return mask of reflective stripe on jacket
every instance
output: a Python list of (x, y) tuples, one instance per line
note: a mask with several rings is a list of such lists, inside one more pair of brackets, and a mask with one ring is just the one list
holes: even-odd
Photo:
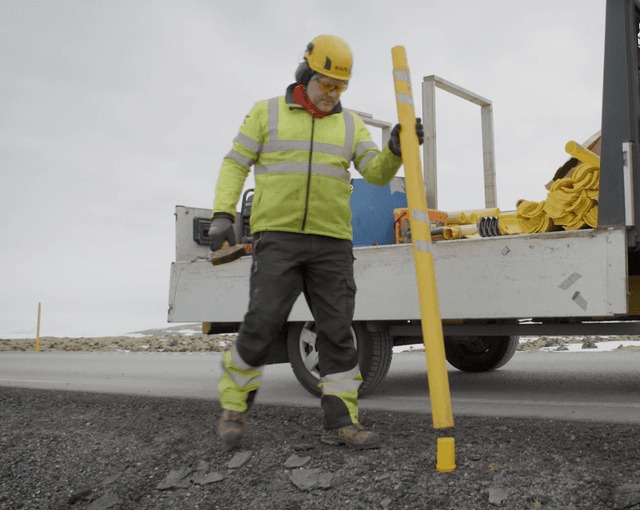
[(293, 100), (291, 85), (286, 95), (256, 103), (244, 122), (234, 141), (233, 148), (225, 157), (217, 183), (213, 214), (235, 216), (236, 207), (251, 166), (255, 165), (255, 189), (250, 220), (252, 233), (263, 231), (281, 231), (314, 234), (351, 240), (350, 179), (349, 169), (352, 162), (368, 183), (383, 186), (392, 179), (401, 165), (401, 160), (386, 147), (381, 152), (372, 140), (370, 134), (361, 118), (355, 113), (337, 106), (333, 113), (322, 118), (315, 118)]

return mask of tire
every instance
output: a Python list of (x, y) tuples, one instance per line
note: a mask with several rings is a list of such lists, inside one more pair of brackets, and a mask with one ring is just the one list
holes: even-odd
[(515, 354), (519, 341), (519, 336), (474, 336), (461, 338), (445, 337), (445, 352), (447, 361), (458, 370), (469, 372), (485, 372), (497, 369), (505, 365)]
[[(369, 332), (364, 323), (353, 323), (351, 330), (355, 346), (358, 351), (358, 360), (363, 381), (357, 394), (361, 396), (372, 391), (377, 387), (387, 374), (391, 363), (393, 343), (386, 328), (379, 332)], [(316, 338), (315, 323), (311, 321), (304, 323), (291, 323), (289, 329), (287, 343), (288, 357), (294, 373), (300, 383), (308, 392), (317, 397), (321, 397), (321, 391), (318, 385), (320, 381), (320, 375), (318, 365), (318, 354), (315, 344)]]

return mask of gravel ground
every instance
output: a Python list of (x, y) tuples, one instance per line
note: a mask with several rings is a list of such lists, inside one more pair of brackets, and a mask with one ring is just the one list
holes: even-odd
[[(166, 331), (160, 335), (158, 330), (150, 330), (153, 334), (142, 337), (119, 336), (90, 338), (50, 337), (39, 337), (39, 350), (48, 352), (63, 351), (98, 351), (102, 352), (113, 351), (152, 352), (222, 352), (234, 341), (237, 335), (233, 334), (218, 335), (184, 334), (174, 331)], [(594, 348), (596, 342), (608, 341), (612, 342), (619, 341), (638, 340), (638, 336), (621, 336), (601, 337), (591, 336), (569, 337), (522, 337), (518, 350), (533, 352), (545, 348), (550, 348), (554, 350), (564, 350), (566, 344), (577, 343), (582, 344), (582, 348)], [(32, 338), (26, 339), (0, 339), (0, 351), (35, 351), (36, 340)], [(640, 350), (637, 346), (618, 347), (622, 350)], [(412, 349), (418, 352), (424, 349)]]
[[(455, 428), (435, 432), (430, 419), (421, 414), (374, 411), (361, 411), (361, 423), (383, 436), (383, 446), (377, 450), (360, 452), (319, 442), (321, 417), (319, 409), (256, 404), (249, 415), (247, 434), (241, 448), (225, 452), (213, 432), (221, 409), (212, 401), (20, 389), (0, 387), (0, 509), (92, 509), (280, 509), (383, 509), (621, 509), (640, 510), (640, 427), (572, 421), (455, 416)], [(187, 349), (204, 342), (202, 350), (224, 349), (229, 336), (203, 338), (172, 336), (157, 349)], [(449, 473), (436, 472), (437, 437), (454, 436), (457, 469)], [(154, 344), (149, 337), (133, 339), (83, 339), (79, 344), (94, 347), (104, 343), (103, 349), (137, 347), (150, 350)], [(41, 348), (71, 350), (72, 339), (41, 339)], [(17, 344), (0, 339), (0, 350), (14, 350)]]
[[(81, 338), (40, 337), (39, 342), (39, 350), (48, 352), (63, 351), (103, 352), (116, 351), (149, 352), (220, 352), (225, 350), (229, 344), (235, 341), (236, 335), (204, 335), (200, 334), (190, 335), (175, 334), (169, 335), (160, 335), (146, 336), (141, 338), (135, 337), (119, 336), (115, 337)], [(34, 351), (36, 339), (0, 339), (0, 351)]]

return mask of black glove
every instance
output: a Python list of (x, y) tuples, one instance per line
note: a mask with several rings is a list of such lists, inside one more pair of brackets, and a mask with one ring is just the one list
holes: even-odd
[[(389, 147), (392, 153), (397, 156), (401, 158), (401, 152), (399, 135), (401, 127), (400, 124), (396, 124), (390, 134)], [(416, 134), (418, 138), (419, 145), (422, 145), (424, 141), (424, 128), (420, 118), (416, 118)]]
[(236, 242), (232, 219), (225, 217), (216, 217), (211, 224), (208, 233), (211, 251), (214, 252), (222, 248), (223, 241), (228, 241), (230, 246), (234, 246)]

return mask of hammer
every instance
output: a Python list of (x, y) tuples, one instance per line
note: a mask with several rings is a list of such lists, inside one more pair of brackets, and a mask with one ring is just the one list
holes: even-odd
[(231, 246), (229, 245), (228, 241), (224, 241), (221, 248), (211, 253), (208, 258), (214, 266), (220, 265), (234, 261), (241, 257), (247, 253), (247, 244), (238, 244)]

